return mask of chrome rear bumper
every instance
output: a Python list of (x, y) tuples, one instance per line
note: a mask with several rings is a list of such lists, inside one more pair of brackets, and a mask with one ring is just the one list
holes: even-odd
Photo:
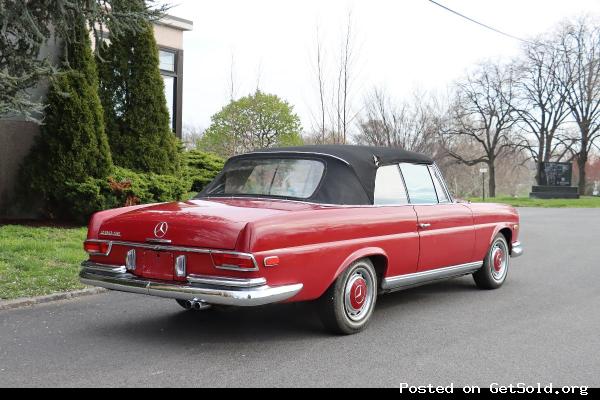
[(523, 248), (521, 243), (517, 241), (512, 243), (511, 251), (511, 255), (513, 258), (521, 256), (523, 253)]
[(237, 306), (255, 306), (279, 302), (295, 296), (302, 288), (303, 284), (296, 284), (272, 287), (267, 285), (263, 278), (247, 279), (242, 279), (196, 276), (188, 276), (188, 283), (170, 283), (141, 278), (126, 272), (124, 267), (106, 265), (89, 262), (84, 262), (80, 275), (80, 281), (85, 284), (119, 291), (142, 294), (166, 298), (202, 302), (207, 304)]

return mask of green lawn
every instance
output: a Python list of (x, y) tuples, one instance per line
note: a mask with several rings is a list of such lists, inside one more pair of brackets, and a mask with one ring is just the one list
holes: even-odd
[(86, 235), (86, 228), (61, 228), (37, 227), (17, 225), (5, 225), (0, 227), (0, 299), (12, 299), (16, 298), (41, 295), (83, 288), (78, 279), (79, 265), (87, 257), (82, 247), (82, 243)]
[[(486, 198), (485, 202), (509, 204), (516, 207), (533, 207), (556, 208), (600, 208), (600, 197), (585, 196), (578, 199), (533, 199), (525, 197), (517, 197), (519, 198), (508, 197)], [(474, 198), (468, 199), (473, 202), (482, 202), (481, 198)]]

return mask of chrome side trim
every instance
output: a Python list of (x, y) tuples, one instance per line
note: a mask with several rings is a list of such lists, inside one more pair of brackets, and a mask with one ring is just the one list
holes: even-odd
[(201, 248), (187, 247), (167, 245), (144, 243), (120, 241), (111, 241), (111, 246), (114, 245), (148, 249), (156, 251), (169, 251), (184, 252), (206, 254), (229, 254), (243, 256), (251, 258), (254, 266), (252, 269), (234, 269), (237, 271), (258, 271), (259, 269), (258, 264), (253, 254), (233, 251), (220, 250)]
[(210, 304), (237, 306), (256, 306), (283, 301), (295, 296), (303, 287), (301, 283), (273, 287), (265, 285), (249, 288), (228, 288), (221, 286), (178, 283), (174, 282), (164, 282), (140, 278), (130, 274), (114, 273), (103, 273), (84, 267), (80, 273), (80, 281), (85, 284), (120, 291), (181, 300), (194, 301)]
[(254, 200), (288, 202), (319, 206), (325, 208), (379, 208), (384, 207), (388, 208), (393, 207), (411, 207), (415, 204), (410, 204), (408, 203), (404, 204), (382, 205), (375, 205), (371, 204), (365, 205), (350, 205), (326, 203), (318, 203), (314, 202), (290, 199), (261, 197), (243, 196), (211, 196), (209, 195), (198, 198), (191, 199), (190, 201), (196, 200), (205, 201), (212, 199), (230, 199), (234, 200), (238, 199), (247, 200)]
[(521, 242), (517, 241), (518, 242), (513, 242), (511, 248), (511, 257), (515, 258), (521, 256), (523, 253), (524, 251)]
[(417, 286), (441, 279), (445, 279), (460, 276), (474, 272), (482, 266), (484, 262), (475, 262), (420, 272), (389, 277), (384, 279), (382, 283), (382, 289), (387, 291), (400, 290), (406, 288)]
[(117, 245), (148, 249), (158, 251), (162, 250), (169, 251), (174, 251), (189, 252), (210, 254), (211, 250), (202, 248), (194, 248), (174, 246), (162, 245), (158, 244), (142, 243), (136, 242), (116, 241), (112, 241), (113, 245)]
[(127, 271), (126, 266), (122, 266), (105, 264), (97, 263), (89, 261), (85, 261), (80, 265), (86, 269), (93, 271), (99, 272), (110, 273), (126, 273)]
[(168, 239), (150, 238), (146, 238), (145, 241), (151, 243), (169, 244), (173, 242), (172, 241)]
[(194, 284), (205, 284), (219, 286), (236, 287), (245, 288), (254, 287), (258, 287), (266, 284), (266, 278), (253, 278), (249, 279), (235, 278), (216, 276), (197, 275), (191, 274), (187, 278), (188, 282)]
[(413, 203), (385, 205), (363, 204), (354, 205), (350, 204), (343, 204), (321, 203), (299, 200), (269, 197), (243, 196), (216, 196), (206, 195), (208, 196), (196, 197), (187, 201), (209, 201), (212, 199), (229, 199), (234, 200), (238, 199), (243, 200), (254, 200), (288, 202), (319, 206), (325, 208), (382, 208), (411, 207), (416, 205), (421, 206), (429, 206), (443, 204), (461, 204), (455, 201), (446, 203), (423, 203), (417, 204)]
[(256, 262), (254, 262), (255, 266), (255, 268), (250, 269), (239, 267), (232, 265), (215, 265), (215, 267), (216, 269), (232, 271), (257, 271), (258, 269), (258, 267), (256, 267)]

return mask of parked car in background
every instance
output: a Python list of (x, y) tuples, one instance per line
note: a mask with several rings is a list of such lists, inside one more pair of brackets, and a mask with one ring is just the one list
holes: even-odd
[(524, 251), (518, 240), (519, 216), (513, 207), (497, 204), (471, 204), (453, 199), (435, 163), (425, 155), (396, 149), (362, 146), (326, 145), (270, 149), (232, 157), (211, 184), (192, 201), (136, 206), (99, 212), (92, 217), (84, 246), (89, 255), (81, 272), (82, 283), (117, 290), (174, 299), (186, 309), (202, 309), (213, 305), (236, 306), (255, 306), (278, 302), (316, 301), (325, 326), (338, 333), (350, 334), (363, 330), (371, 318), (379, 294), (405, 289), (442, 279), (472, 274), (476, 285), (483, 289), (498, 289), (507, 279), (511, 256), (516, 257)]

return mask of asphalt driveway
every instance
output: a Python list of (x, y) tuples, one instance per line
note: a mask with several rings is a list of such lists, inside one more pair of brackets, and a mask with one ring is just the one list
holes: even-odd
[(509, 384), (600, 385), (600, 209), (521, 209), (522, 223), (521, 239), (527, 253), (513, 262), (507, 282), (499, 291), (479, 291), (469, 276), (381, 297), (370, 326), (365, 332), (349, 337), (329, 336), (308, 304), (280, 305), (230, 312), (185, 312), (173, 301), (114, 292), (30, 308), (0, 312), (0, 386), (387, 386), (399, 388), (401, 381), (411, 384), (478, 385), (484, 387), (494, 382)]

